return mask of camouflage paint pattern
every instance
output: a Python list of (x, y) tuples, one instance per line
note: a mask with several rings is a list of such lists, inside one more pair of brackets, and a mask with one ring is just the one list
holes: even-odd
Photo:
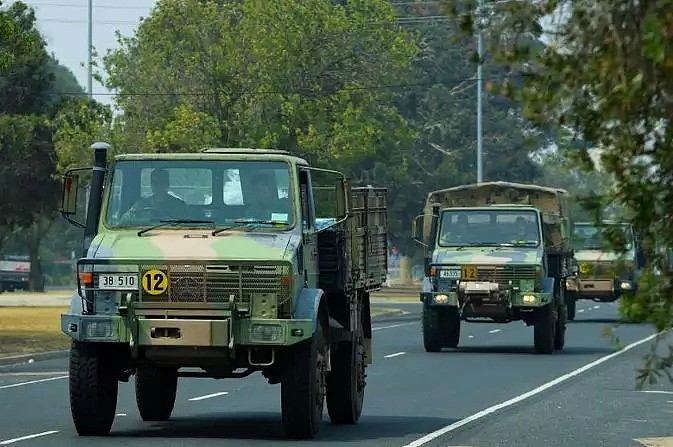
[[(144, 227), (116, 229), (107, 228), (103, 225), (111, 184), (107, 176), (98, 233), (90, 244), (86, 259), (102, 263), (93, 266), (93, 271), (114, 272), (131, 266), (139, 274), (140, 264), (182, 263), (193, 266), (219, 263), (270, 264), (281, 262), (292, 265), (291, 298), (298, 297), (301, 284), (298, 269), (297, 250), (302, 242), (301, 226), (296, 225), (291, 229), (257, 228), (252, 229), (241, 226), (212, 236), (212, 228), (163, 227), (149, 231), (139, 236), (136, 232)], [(209, 346), (232, 347), (232, 343), (286, 345), (296, 343), (311, 336), (316, 316), (310, 319), (267, 319), (251, 317), (235, 320), (233, 310), (222, 304), (203, 303), (202, 309), (213, 311), (218, 318), (197, 320), (173, 318), (169, 322), (146, 317), (139, 309), (147, 304), (134, 301), (126, 303), (130, 310), (125, 318), (115, 315), (82, 315), (80, 304), (74, 298), (70, 313), (62, 315), (62, 331), (76, 340), (120, 342), (150, 346)], [(298, 182), (294, 173), (296, 166), (308, 166), (305, 160), (290, 155), (284, 151), (245, 149), (213, 149), (196, 154), (128, 154), (117, 156), (115, 160), (245, 160), (289, 162), (291, 195), (298, 197)], [(281, 336), (272, 342), (251, 339), (252, 325), (265, 325), (280, 327)], [(109, 327), (103, 337), (97, 337), (87, 331), (92, 324), (107, 323)], [(172, 337), (154, 337), (150, 334), (164, 330), (178, 330), (187, 335), (179, 339)], [(299, 221), (299, 204), (294, 200), (295, 223)], [(128, 291), (115, 291), (117, 299)], [(167, 313), (172, 306), (167, 303), (162, 306)], [(137, 278), (138, 289), (134, 293), (139, 293), (141, 279)]]

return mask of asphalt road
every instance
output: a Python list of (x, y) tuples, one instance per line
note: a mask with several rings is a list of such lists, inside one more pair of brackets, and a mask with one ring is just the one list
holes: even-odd
[[(128, 446), (213, 446), (303, 444), (346, 444), (356, 446), (518, 446), (535, 447), (545, 444), (552, 446), (633, 445), (632, 439), (642, 433), (625, 431), (619, 440), (596, 425), (612, 419), (619, 393), (631, 393), (640, 351), (647, 343), (606, 360), (598, 360), (618, 351), (603, 334), (605, 327), (616, 325), (617, 305), (579, 302), (577, 321), (569, 323), (565, 351), (548, 356), (537, 355), (532, 352), (533, 330), (522, 323), (496, 324), (463, 324), (460, 349), (431, 354), (423, 350), (419, 318), (420, 304), (395, 304), (411, 313), (396, 321), (380, 321), (375, 324), (375, 364), (368, 369), (368, 383), (363, 414), (359, 424), (354, 426), (331, 426), (327, 417), (317, 440), (302, 442), (284, 441), (280, 418), (280, 386), (267, 384), (261, 375), (229, 380), (181, 379), (173, 418), (167, 423), (142, 423), (136, 407), (132, 381), (121, 384), (116, 417), (110, 437), (93, 439), (78, 437), (72, 424), (68, 400), (67, 359), (62, 358), (0, 368), (0, 445), (33, 446)], [(623, 345), (641, 340), (654, 333), (650, 327), (637, 325), (624, 325), (613, 328)], [(641, 399), (673, 400), (673, 395), (639, 393)], [(594, 433), (592, 443), (576, 433), (578, 424), (585, 432)], [(629, 411), (637, 413), (642, 401), (630, 401)], [(561, 383), (551, 386), (548, 382), (565, 375)], [(565, 442), (553, 443), (560, 436), (566, 436)], [(558, 405), (565, 413), (555, 415)], [(577, 372), (586, 365), (590, 365), (589, 370)], [(613, 391), (603, 395), (605, 386)], [(502, 409), (493, 406), (506, 402)], [(560, 421), (547, 422), (558, 416)], [(645, 434), (656, 434), (654, 428)]]

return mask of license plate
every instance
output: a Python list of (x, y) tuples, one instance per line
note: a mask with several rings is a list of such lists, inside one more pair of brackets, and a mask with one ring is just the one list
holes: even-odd
[(459, 279), (461, 274), (460, 269), (451, 269), (449, 270), (440, 270), (440, 278), (453, 279)]
[(138, 290), (137, 275), (133, 274), (100, 274), (98, 280), (98, 288), (104, 290)]

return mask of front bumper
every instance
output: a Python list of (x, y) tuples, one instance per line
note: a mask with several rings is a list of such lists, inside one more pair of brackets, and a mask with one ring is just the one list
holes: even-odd
[(590, 279), (576, 279), (573, 284), (572, 291), (576, 292), (578, 298), (587, 298), (596, 299), (604, 301), (613, 301), (626, 292), (630, 292), (635, 290), (636, 286), (634, 282), (630, 280), (626, 280), (610, 278), (594, 278)]
[(138, 317), (130, 318), (119, 316), (95, 315), (61, 314), (61, 330), (73, 339), (79, 341), (122, 343), (132, 343), (141, 346), (227, 347), (231, 345), (260, 346), (288, 346), (310, 338), (312, 334), (313, 322), (309, 319), (295, 319), (289, 320), (252, 318), (248, 319), (189, 319), (181, 318), (159, 319)]
[[(511, 291), (508, 300), (503, 301), (504, 307), (519, 307), (524, 308), (537, 307), (541, 307), (553, 301), (553, 294), (542, 292), (523, 292)], [(420, 301), (431, 307), (459, 307), (462, 300), (459, 298), (459, 294), (455, 291), (449, 292), (420, 292)]]

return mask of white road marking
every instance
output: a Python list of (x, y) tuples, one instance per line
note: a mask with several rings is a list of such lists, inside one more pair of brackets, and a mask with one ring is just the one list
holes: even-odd
[(114, 416), (124, 417), (128, 415), (125, 413), (118, 413)]
[(595, 305), (594, 304), (593, 309), (599, 309), (600, 307), (600, 305)]
[(582, 309), (578, 309), (577, 312), (580, 313), (584, 312), (586, 310)]
[(471, 339), (475, 338), (475, 336), (473, 335), (468, 335), (468, 338)]
[(567, 380), (599, 365), (632, 349), (657, 337), (660, 334), (654, 334), (630, 344), (620, 350), (600, 358), (577, 369), (554, 379), (534, 389), (508, 400), (482, 410), (472, 415), (424, 436), (404, 446), (405, 447), (418, 447), (474, 421), (485, 417), (499, 410), (513, 405), (534, 396)]
[(17, 442), (27, 440), (52, 434), (58, 433), (60, 431), (53, 430), (52, 431), (48, 431), (40, 433), (24, 436), (7, 440), (3, 441), (0, 441), (0, 445), (8, 445)]
[(0, 377), (5, 376), (40, 376), (59, 375), (68, 374), (68, 372), (66, 371), (60, 371), (56, 372), (18, 372), (0, 373)]
[(398, 353), (390, 354), (383, 357), (385, 358), (391, 358), (403, 355), (406, 353), (404, 352), (396, 352)]
[(393, 328), (407, 326), (415, 324), (417, 324), (417, 322), (410, 322), (408, 323), (402, 323), (386, 326), (381, 326), (372, 328), (372, 331), (376, 331), (380, 330)]
[(211, 398), (229, 394), (228, 392), (217, 392), (219, 393), (215, 393), (207, 395), (196, 397), (188, 399), (190, 401), (198, 401)]
[(497, 333), (501, 331), (501, 329), (495, 329), (488, 332), (491, 334)]
[(0, 390), (17, 387), (27, 385), (45, 382), (63, 379), (70, 377), (67, 375), (63, 376), (49, 378), (31, 381), (23, 382), (12, 384), (0, 386)]
[(673, 394), (673, 391), (654, 390), (640, 390), (637, 392), (656, 394)]

